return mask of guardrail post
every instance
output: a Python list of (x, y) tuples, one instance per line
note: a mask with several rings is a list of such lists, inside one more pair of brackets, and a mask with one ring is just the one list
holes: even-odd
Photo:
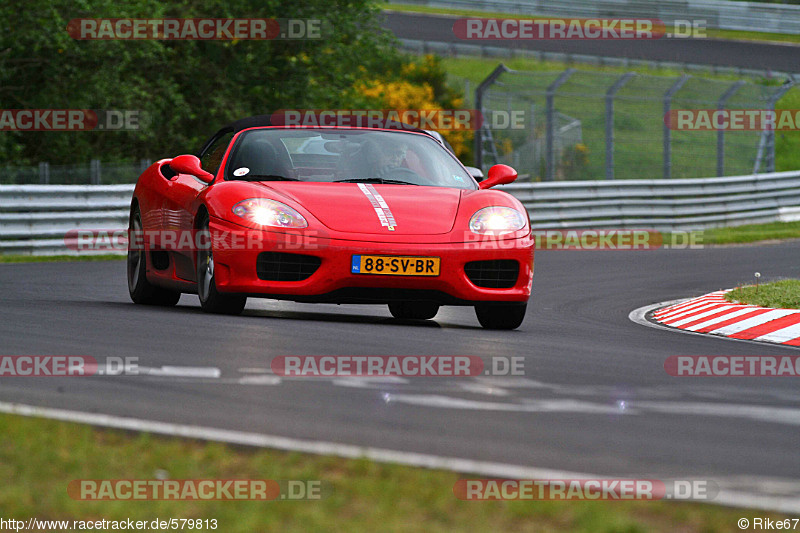
[(148, 159), (141, 159), (140, 162), (140, 174), (144, 172), (152, 164), (152, 160)]
[(614, 179), (614, 154), (613, 150), (614, 146), (614, 98), (616, 94), (636, 73), (628, 72), (616, 81), (607, 91), (606, 96), (605, 136), (606, 140), (606, 179), (610, 180)]
[(48, 162), (41, 162), (38, 164), (39, 184), (50, 184), (50, 168)]
[(663, 138), (663, 178), (668, 180), (671, 176), (671, 131), (667, 123), (667, 119), (671, 108), (671, 100), (674, 95), (688, 80), (691, 76), (684, 74), (681, 78), (676, 81), (666, 92), (664, 96), (664, 115)]
[(92, 159), (90, 162), (90, 184), (97, 185), (101, 184), (101, 167), (100, 160), (96, 159)]
[(555, 157), (554, 150), (555, 115), (554, 102), (555, 93), (560, 86), (564, 84), (575, 71), (575, 68), (569, 68), (562, 73), (547, 89), (546, 94), (546, 151), (545, 155), (546, 159), (545, 178), (546, 181), (553, 181), (555, 168), (554, 161)]
[[(724, 129), (720, 128), (719, 127), (717, 135), (717, 176), (724, 176)], [(717, 108), (720, 112), (724, 110), (728, 100), (732, 97), (739, 88), (746, 83), (743, 79), (735, 83), (730, 87), (726, 91), (721, 97), (718, 102)]]
[(475, 91), (475, 108), (480, 114), (479, 118), (480, 122), (478, 127), (475, 132), (474, 140), (475, 164), (477, 168), (483, 169), (483, 139), (484, 119), (483, 96), (486, 90), (504, 73), (511, 70), (501, 62), (488, 77), (481, 82)]

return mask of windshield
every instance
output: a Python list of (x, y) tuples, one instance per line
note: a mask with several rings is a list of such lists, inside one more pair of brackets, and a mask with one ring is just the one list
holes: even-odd
[(433, 139), (425, 135), (396, 131), (386, 131), (335, 129), (287, 129), (272, 128), (247, 131), (240, 136), (226, 169), (226, 180), (269, 181), (347, 182), (363, 182), (447, 187), (463, 189), (477, 189), (476, 183), (449, 152)]

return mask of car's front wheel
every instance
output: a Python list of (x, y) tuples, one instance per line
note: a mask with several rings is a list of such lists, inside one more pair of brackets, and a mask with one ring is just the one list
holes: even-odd
[(525, 317), (527, 307), (527, 303), (490, 303), (475, 306), (476, 315), (481, 326), (487, 329), (502, 330), (510, 330), (518, 328), (522, 323)]
[[(143, 248), (129, 245), (127, 260), (127, 278), (130, 297), (133, 302), (139, 304), (166, 306), (175, 306), (180, 299), (181, 293), (153, 285), (146, 278), (147, 262), (147, 252)], [(129, 228), (133, 235), (142, 235), (142, 225), (139, 207), (135, 206), (130, 214)], [(136, 241), (144, 242), (141, 238)]]
[(433, 302), (407, 301), (389, 302), (389, 309), (391, 313), (395, 318), (404, 319), (431, 319), (435, 317), (439, 309), (439, 305)]
[[(242, 312), (246, 304), (246, 296), (235, 294), (224, 294), (217, 291), (215, 280), (215, 265), (212, 247), (209, 245), (208, 249), (199, 250), (197, 256), (197, 272), (198, 294), (202, 310), (209, 313), (237, 315)], [(204, 214), (198, 225), (199, 230), (208, 234), (209, 228), (208, 214)]]

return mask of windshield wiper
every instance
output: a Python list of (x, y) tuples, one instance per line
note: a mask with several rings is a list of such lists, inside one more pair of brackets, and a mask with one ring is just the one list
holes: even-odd
[(398, 180), (379, 178), (354, 178), (348, 179), (334, 181), (334, 183), (365, 183), (363, 182), (369, 183), (392, 184), (419, 185), (419, 184)]
[(278, 175), (257, 175), (248, 175), (240, 177), (236, 177), (236, 179), (246, 181), (303, 181), (297, 178), (289, 177)]

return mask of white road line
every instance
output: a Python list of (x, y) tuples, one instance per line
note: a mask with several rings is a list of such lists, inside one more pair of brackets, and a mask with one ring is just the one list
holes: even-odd
[(381, 388), (382, 385), (387, 385), (408, 384), (410, 380), (397, 376), (364, 377), (356, 376), (354, 377), (343, 377), (331, 380), (331, 384), (339, 386), (357, 388)]
[(717, 335), (729, 335), (743, 331), (752, 327), (758, 326), (785, 316), (798, 313), (797, 311), (784, 309), (779, 309), (770, 311), (711, 331), (709, 333)]
[(242, 385), (278, 385), (282, 383), (282, 379), (278, 376), (261, 374), (259, 375), (248, 375), (240, 378), (235, 382)]
[(788, 326), (763, 335), (753, 340), (759, 340), (773, 342), (785, 342), (800, 337), (800, 324), (795, 324)]
[[(38, 407), (29, 405), (0, 402), (0, 412), (17, 415), (44, 418), (111, 428), (242, 445), (350, 458), (366, 458), (374, 461), (435, 469), (440, 469), (482, 476), (512, 479), (607, 479), (611, 476), (572, 472), (503, 463), (479, 461), (468, 459), (360, 446), (321, 441), (303, 440), (271, 435), (245, 432), (198, 426), (181, 425), (156, 421), (77, 411)], [(720, 479), (715, 480), (720, 487), (720, 492), (714, 500), (704, 502), (733, 507), (741, 507), (800, 514), (800, 500), (795, 496), (775, 496), (741, 490), (738, 483), (735, 489), (726, 488), (732, 485)], [(768, 478), (756, 478), (752, 481), (774, 486), (781, 483), (792, 487), (797, 486), (789, 480), (772, 480)]]
[(138, 366), (137, 368), (138, 372), (149, 376), (170, 377), (205, 378), (215, 379), (221, 377), (221, 372), (219, 368), (213, 367), (199, 367), (177, 366), (163, 366), (158, 368)]
[(246, 367), (244, 368), (238, 368), (238, 372), (242, 373), (263, 374), (273, 374), (273, 373), (271, 368), (255, 367)]

